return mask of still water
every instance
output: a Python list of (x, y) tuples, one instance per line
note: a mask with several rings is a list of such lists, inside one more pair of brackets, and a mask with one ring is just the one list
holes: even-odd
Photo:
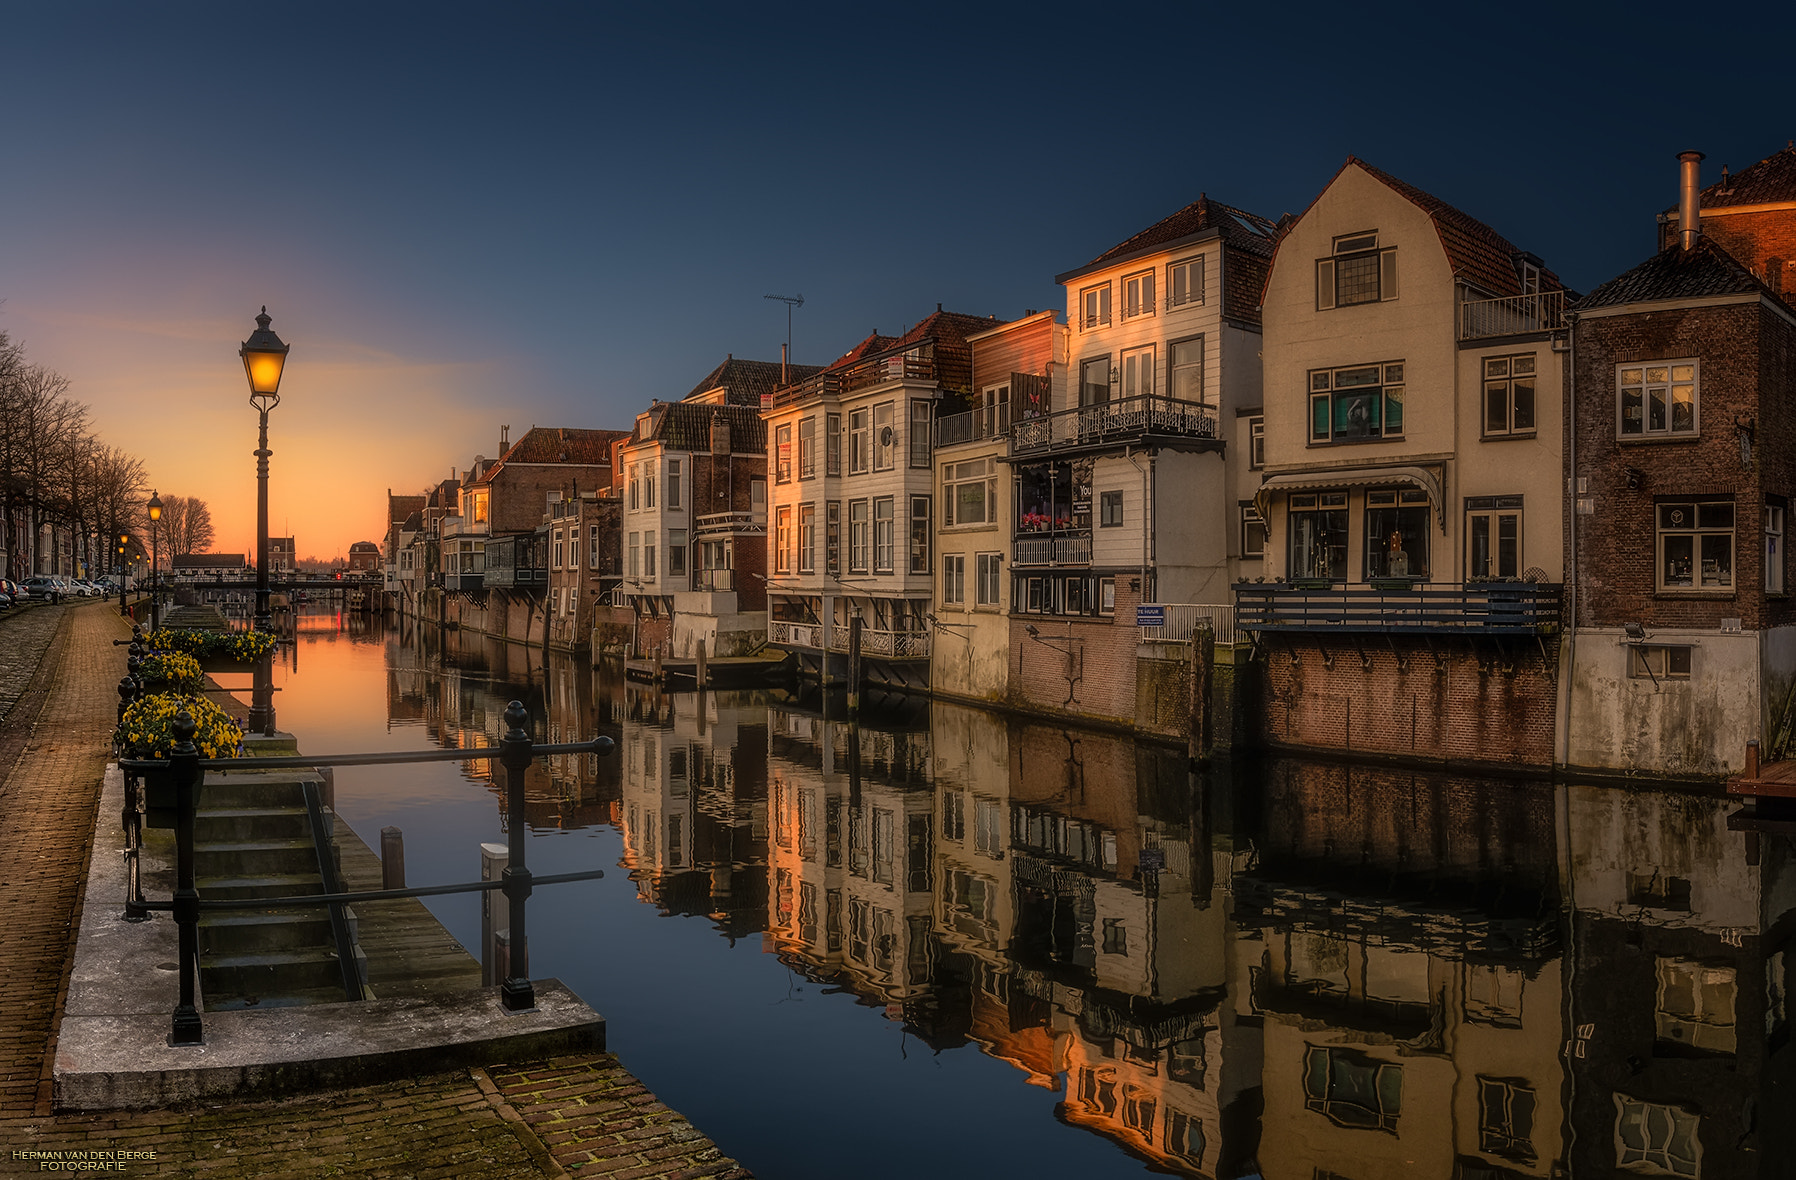
[[(1311, 1180), (1417, 1177), (1796, 1177), (1786, 955), (1796, 923), (1791, 836), (1729, 831), (1730, 802), (1668, 789), (1482, 780), (1383, 767), (1278, 759), (1193, 773), (1174, 750), (921, 701), (866, 717), (858, 729), (783, 691), (663, 695), (575, 661), (469, 637), (385, 632), (350, 617), (310, 612), (280, 673), (279, 720), (312, 752), (490, 745), (509, 699), (529, 705), (539, 742), (611, 735), (614, 756), (546, 758), (529, 772), (530, 866), (540, 873), (606, 868), (605, 880), (541, 888), (530, 902), (532, 975), (559, 978), (608, 1018), (609, 1045), (646, 1084), (760, 1176), (776, 1178), (1171, 1175)], [(372, 847), (389, 824), (404, 830), (409, 885), (475, 878), (481, 841), (503, 841), (501, 791), (482, 768), (339, 769), (337, 809)], [(430, 898), (431, 909), (467, 947), (481, 945), (478, 900)]]

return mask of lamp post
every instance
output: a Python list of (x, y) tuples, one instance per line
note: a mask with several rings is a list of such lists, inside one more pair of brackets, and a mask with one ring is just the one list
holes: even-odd
[(152, 547), (151, 588), (151, 627), (152, 633), (159, 628), (159, 597), (158, 574), (159, 561), (158, 546), (158, 522), (163, 510), (163, 505), (157, 492), (153, 490), (152, 497), (147, 506), (151, 525)]
[(119, 572), (119, 599), (121, 615), (128, 615), (127, 596), (128, 568), (126, 564), (125, 556), (129, 541), (129, 534), (122, 533), (117, 536), (117, 565)]
[[(268, 462), (271, 452), (268, 446), (268, 414), (279, 402), (278, 388), (289, 346), (270, 330), (271, 319), (264, 308), (256, 318), (257, 329), (241, 346), (240, 353), (250, 388), (250, 402), (259, 412), (260, 429), (258, 450), (257, 585), (254, 630), (272, 631), (269, 592), (268, 555)], [(257, 684), (252, 696), (249, 729), (271, 735), (274, 730), (271, 683), (264, 692), (262, 681), (272, 674), (266, 659), (258, 664)]]

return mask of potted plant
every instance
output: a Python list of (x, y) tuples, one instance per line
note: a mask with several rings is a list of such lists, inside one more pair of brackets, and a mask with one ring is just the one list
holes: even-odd
[[(115, 747), (122, 758), (147, 760), (171, 758), (178, 741), (175, 731), (175, 720), (184, 709), (196, 724), (193, 741), (200, 758), (215, 759), (239, 757), (243, 731), (237, 722), (219, 706), (201, 697), (165, 693), (142, 697), (127, 708), (114, 736)], [(138, 773), (145, 789), (145, 805), (150, 814), (150, 826), (160, 828), (173, 827), (175, 802), (172, 768), (155, 768)]]
[(151, 694), (168, 693), (188, 695), (199, 693), (203, 685), (203, 676), (199, 662), (191, 655), (163, 650), (146, 655), (138, 664), (137, 676), (145, 691)]

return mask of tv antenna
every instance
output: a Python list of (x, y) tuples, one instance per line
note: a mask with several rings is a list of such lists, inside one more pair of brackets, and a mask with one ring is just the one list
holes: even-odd
[(792, 312), (794, 308), (803, 306), (804, 300), (802, 294), (791, 297), (773, 294), (764, 295), (765, 299), (783, 302), (788, 306), (788, 339), (786, 345), (786, 357), (790, 358), (792, 343)]

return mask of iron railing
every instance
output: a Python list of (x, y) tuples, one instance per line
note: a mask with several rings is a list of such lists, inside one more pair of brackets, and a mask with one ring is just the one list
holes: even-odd
[[(119, 759), (127, 780), (127, 832), (140, 799), (138, 783), (147, 774), (167, 774), (175, 800), (176, 885), (169, 902), (128, 899), (127, 914), (171, 910), (178, 927), (179, 998), (174, 1011), (171, 1045), (200, 1045), (203, 1040), (202, 1020), (195, 1000), (198, 965), (198, 920), (201, 912), (326, 905), (337, 911), (345, 904), (501, 889), (508, 900), (510, 929), (506, 976), (499, 988), (507, 1011), (524, 1011), (536, 1007), (529, 973), (526, 902), (535, 886), (602, 878), (602, 869), (534, 877), (526, 863), (525, 771), (536, 757), (566, 754), (608, 755), (615, 747), (611, 738), (600, 736), (586, 742), (535, 745), (525, 727), (530, 715), (521, 702), (513, 700), (503, 714), (508, 730), (495, 748), (205, 760), (192, 741), (198, 726), (184, 708), (174, 720), (176, 746), (168, 759)], [(326, 876), (324, 893), (273, 898), (204, 899), (195, 884), (195, 828), (198, 798), (206, 771), (308, 770), (340, 766), (485, 761), (498, 759), (506, 770), (507, 867), (499, 880), (407, 888), (349, 891), (338, 889), (333, 873)], [(308, 797), (308, 811), (317, 805)]]
[(707, 569), (695, 569), (692, 574), (692, 588), (696, 591), (734, 591), (734, 570), (727, 568), (709, 568)]
[(1277, 632), (1498, 635), (1535, 635), (1549, 633), (1558, 626), (1561, 614), (1560, 584), (1494, 582), (1440, 585), (1415, 584), (1404, 587), (1313, 588), (1300, 584), (1238, 584), (1235, 588), (1236, 624), (1241, 630), (1264, 634)]
[(1004, 436), (1010, 432), (1010, 411), (1007, 403), (937, 418), (935, 425), (935, 444), (937, 448)]
[(1009, 454), (1015, 456), (1120, 443), (1152, 435), (1211, 439), (1217, 436), (1216, 412), (1209, 405), (1155, 395), (1110, 400), (1015, 422), (1010, 434)]
[[(827, 635), (830, 651), (847, 653), (850, 643), (850, 630), (849, 626), (783, 621), (774, 621), (769, 623), (769, 643), (783, 646), (822, 650)], [(860, 630), (862, 654), (893, 659), (924, 659), (930, 656), (930, 635), (927, 631), (883, 630), (864, 627)]]
[(1092, 539), (1089, 533), (1074, 535), (1023, 535), (1015, 538), (1013, 563), (1020, 566), (1081, 564), (1089, 565), (1092, 559)]
[(1490, 299), (1462, 300), (1459, 306), (1459, 339), (1467, 340), (1565, 329), (1565, 291), (1548, 291), (1533, 294)]

